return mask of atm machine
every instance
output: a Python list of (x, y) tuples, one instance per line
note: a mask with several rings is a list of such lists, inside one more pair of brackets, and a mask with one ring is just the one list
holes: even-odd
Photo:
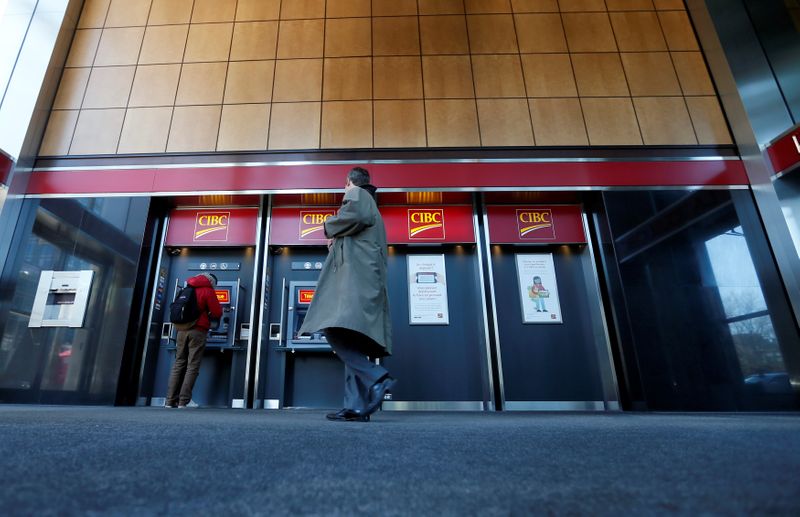
[(315, 293), (317, 281), (291, 281), (289, 285), (289, 303), (287, 309), (287, 320), (286, 324), (287, 332), (283, 346), (293, 352), (298, 350), (309, 351), (331, 351), (323, 332), (318, 331), (311, 334), (298, 334), (303, 323)]
[[(249, 310), (249, 292), (242, 281), (252, 274), (252, 265), (229, 261), (223, 263), (233, 266), (227, 270), (198, 270), (198, 264), (221, 264), (206, 257), (202, 263), (193, 258), (200, 254), (208, 254), (211, 250), (185, 250), (180, 256), (172, 257), (169, 270), (165, 269), (171, 286), (160, 311), (154, 314), (154, 323), (160, 327), (157, 344), (152, 341), (151, 354), (158, 354), (149, 361), (152, 376), (150, 383), (152, 387), (150, 405), (163, 405), (170, 373), (177, 349), (177, 329), (169, 320), (169, 306), (186, 283), (186, 279), (203, 272), (213, 272), (219, 279), (214, 291), (223, 311), (220, 320), (212, 319), (198, 379), (193, 392), (193, 400), (204, 407), (235, 407), (243, 389), (247, 347), (251, 324), (247, 321)], [(235, 254), (237, 250), (212, 250), (215, 255), (225, 257), (225, 253)]]
[[(234, 281), (219, 281), (216, 287), (215, 292), (222, 309), (222, 317), (218, 320), (212, 320), (205, 348), (233, 349), (243, 350), (249, 333), (249, 324), (243, 324), (239, 328), (239, 300), (244, 298), (244, 289), (239, 278)], [(165, 311), (162, 326), (162, 342), (166, 340), (167, 349), (176, 350), (177, 332), (173, 324), (169, 322), (169, 313)], [(186, 281), (180, 286), (177, 280), (171, 300), (176, 298), (181, 289), (186, 286)]]
[(265, 408), (306, 407), (334, 409), (341, 408), (344, 392), (344, 368), (329, 346), (322, 332), (302, 335), (298, 332), (303, 323), (314, 296), (319, 275), (327, 250), (323, 247), (283, 247), (273, 246), (270, 251), (270, 262), (269, 273), (274, 287), (270, 292), (264, 320), (269, 338), (263, 341), (256, 399), (260, 400)]
[[(221, 305), (223, 314), (219, 321), (212, 321), (198, 377), (193, 392), (193, 401), (204, 407), (244, 407), (246, 399), (247, 360), (253, 290), (252, 285), (255, 269), (257, 208), (174, 209), (171, 213), (156, 273), (156, 288), (153, 294), (151, 325), (141, 371), (139, 405), (164, 405), (169, 379), (176, 352), (177, 332), (169, 320), (169, 307), (188, 278), (204, 273), (212, 273), (217, 277), (216, 296)], [(201, 226), (209, 221), (226, 223), (208, 229)]]

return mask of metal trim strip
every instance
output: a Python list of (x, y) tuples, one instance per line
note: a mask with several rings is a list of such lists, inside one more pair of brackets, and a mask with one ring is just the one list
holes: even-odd
[[(142, 357), (138, 385), (139, 394), (141, 394), (142, 386), (146, 363), (147, 351), (150, 340), (150, 330), (152, 325), (153, 315), (153, 310), (157, 289), (153, 289), (149, 305), (150, 311), (147, 320), (147, 331), (144, 338), (145, 342), (142, 347)], [(160, 273), (165, 248), (166, 236), (169, 220), (169, 215), (165, 216), (160, 240), (159, 255), (155, 270), (157, 276)], [(140, 399), (147, 399), (148, 397), (140, 397)], [(162, 401), (161, 406), (165, 403)], [(147, 405), (146, 401), (143, 405)]]
[[(468, 161), (462, 164), (448, 163), (373, 164), (371, 172), (384, 191), (430, 190), (435, 191), (485, 191), (493, 189), (505, 190), (523, 188), (568, 188), (583, 189), (616, 187), (669, 186), (677, 187), (749, 185), (743, 163), (739, 161), (694, 161), (688, 160), (575, 162), (561, 161), (543, 162), (508, 161), (499, 163)], [(41, 171), (25, 174), (25, 193), (32, 195), (72, 195), (108, 193), (117, 194), (181, 195), (214, 192), (234, 194), (283, 193), (297, 193), (306, 191), (337, 192), (341, 190), (335, 178), (336, 165), (311, 164), (286, 168), (275, 166), (205, 167), (206, 174), (198, 174), (195, 167), (145, 168), (129, 168), (125, 170), (97, 169), (77, 169), (69, 172)]]
[(505, 404), (505, 409), (511, 411), (606, 411), (610, 410), (603, 401), (507, 401)]
[[(748, 190), (750, 185), (677, 185), (669, 186), (659, 185), (637, 186), (574, 186), (564, 185), (559, 186), (499, 187), (452, 187), (430, 188), (380, 188), (381, 192), (391, 193), (418, 192), (523, 192), (540, 191), (553, 192), (566, 191), (583, 192), (602, 191), (653, 191), (676, 190)], [(48, 199), (71, 198), (117, 197), (161, 197), (182, 196), (187, 192), (173, 191), (158, 191), (133, 193), (99, 192), (88, 193), (29, 194), (21, 195), (8, 194), (8, 199)], [(266, 189), (264, 190), (224, 190), (198, 191), (199, 195), (268, 195), (326, 193), (337, 193), (342, 189)]]
[[(586, 211), (582, 208), (582, 217), (590, 261), (592, 270), (591, 277), (594, 283), (593, 287), (597, 297), (600, 308), (600, 318), (602, 325), (606, 355), (605, 360), (607, 361), (613, 387), (615, 399), (611, 399), (604, 386), (604, 401), (607, 409), (612, 402), (619, 403), (620, 398), (618, 380), (614, 366), (610, 335), (606, 318), (607, 310), (604, 303), (599, 279), (598, 266), (595, 260), (594, 247), (589, 229), (588, 217)], [(603, 369), (601, 365), (601, 376)]]
[[(262, 278), (259, 300), (259, 309), (261, 312), (257, 345), (256, 354), (256, 361), (254, 377), (254, 397), (257, 401), (257, 395), (260, 383), (261, 369), (261, 357), (263, 345), (260, 329), (264, 324), (264, 318), (268, 317), (269, 313), (264, 309), (266, 298), (267, 269), (267, 265), (269, 258), (269, 241), (271, 224), (272, 208), (272, 197), (268, 195), (266, 214), (264, 245), (261, 268)], [(267, 343), (270, 342), (267, 335)]]
[(261, 232), (263, 212), (263, 198), (259, 204), (259, 211), (257, 216), (256, 231), (256, 245), (254, 261), (254, 270), (251, 285), (251, 307), (249, 317), (250, 327), (250, 331), (248, 335), (246, 359), (245, 364), (244, 395), (244, 408), (248, 407), (250, 403), (249, 391), (250, 381), (250, 367), (252, 355), (252, 349), (254, 341), (254, 335), (260, 335), (260, 325), (253, 325), (256, 306), (258, 299), (258, 292), (255, 288), (260, 271), (258, 266), (260, 254), (263, 250), (261, 236)]
[(484, 411), (484, 401), (383, 401), (383, 410), (388, 411)]
[(322, 165), (351, 165), (366, 164), (370, 165), (393, 164), (452, 164), (483, 163), (487, 164), (498, 163), (553, 163), (558, 162), (577, 163), (610, 162), (711, 161), (739, 161), (740, 157), (732, 156), (671, 157), (667, 156), (654, 156), (652, 157), (616, 157), (612, 158), (598, 157), (571, 157), (523, 158), (476, 158), (399, 160), (377, 159), (341, 160), (299, 160), (239, 162), (179, 162), (144, 164), (71, 166), (53, 167), (35, 167), (32, 172), (91, 170), (129, 170), (152, 169), (252, 167), (273, 166), (280, 167)]
[(280, 409), (280, 400), (278, 399), (263, 399), (262, 404), (263, 409), (270, 410), (275, 410)]
[(481, 304), (484, 332), (484, 342), (487, 377), (489, 385), (489, 399), (486, 409), (495, 410), (494, 403), (495, 398), (494, 383), (494, 375), (491, 358), (491, 339), (488, 318), (488, 310), (486, 300), (484, 287), (486, 283), (483, 269), (484, 261), (482, 248), (480, 244), (480, 239), (479, 222), (477, 210), (477, 199), (473, 199), (473, 227), (475, 238), (477, 259), (479, 296)]
[(497, 298), (493, 273), (493, 269), (488, 221), (488, 215), (486, 207), (485, 199), (481, 199), (484, 237), (484, 242), (490, 292), (490, 299), (493, 317), (493, 327), (495, 339), (495, 349), (497, 360), (497, 371), (500, 393), (501, 408), (505, 408), (505, 395), (503, 365), (498, 322), (498, 313), (496, 299)]

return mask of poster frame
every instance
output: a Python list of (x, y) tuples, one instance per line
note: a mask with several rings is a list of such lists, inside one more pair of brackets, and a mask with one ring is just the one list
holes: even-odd
[[(563, 324), (564, 315), (561, 308), (560, 297), (557, 281), (557, 275), (555, 269), (555, 263), (552, 252), (550, 253), (515, 253), (515, 265), (517, 280), (517, 289), (520, 299), (521, 320), (524, 325), (547, 324)], [(548, 287), (548, 291), (557, 293), (556, 297), (558, 309), (558, 319), (552, 320), (534, 321), (526, 319), (525, 309), (524, 286), (520, 268), (520, 258), (526, 256), (549, 256), (549, 261), (552, 266), (552, 287)]]
[[(406, 280), (408, 288), (408, 320), (410, 326), (446, 326), (450, 325), (449, 310), (449, 291), (447, 287), (446, 264), (446, 259), (445, 254), (408, 254), (406, 257)], [(428, 257), (440, 259), (442, 266), (442, 271), (444, 278), (444, 299), (445, 319), (440, 322), (414, 322), (412, 318), (411, 273), (411, 264), (412, 258), (424, 257)]]

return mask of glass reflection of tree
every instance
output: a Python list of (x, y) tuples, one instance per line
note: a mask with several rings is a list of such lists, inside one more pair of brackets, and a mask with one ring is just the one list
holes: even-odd
[(735, 227), (708, 240), (705, 244), (719, 296), (723, 305), (725, 316), (724, 322), (728, 325), (743, 376), (746, 377), (754, 374), (786, 371), (783, 359), (755, 267), (752, 261), (745, 237), (741, 227)]

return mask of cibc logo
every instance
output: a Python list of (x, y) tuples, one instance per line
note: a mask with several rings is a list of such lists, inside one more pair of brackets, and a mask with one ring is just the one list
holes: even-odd
[(299, 238), (305, 240), (316, 240), (325, 239), (324, 228), (324, 222), (336, 213), (336, 210), (329, 210), (300, 211), (300, 215)]
[(516, 215), (519, 238), (523, 240), (555, 240), (555, 235), (552, 213), (551, 209), (516, 209)]
[(193, 241), (210, 241), (223, 242), (227, 241), (230, 221), (230, 212), (221, 212), (199, 211), (196, 216), (195, 226), (193, 236)]
[(410, 240), (445, 240), (445, 232), (444, 209), (408, 209), (408, 235)]

